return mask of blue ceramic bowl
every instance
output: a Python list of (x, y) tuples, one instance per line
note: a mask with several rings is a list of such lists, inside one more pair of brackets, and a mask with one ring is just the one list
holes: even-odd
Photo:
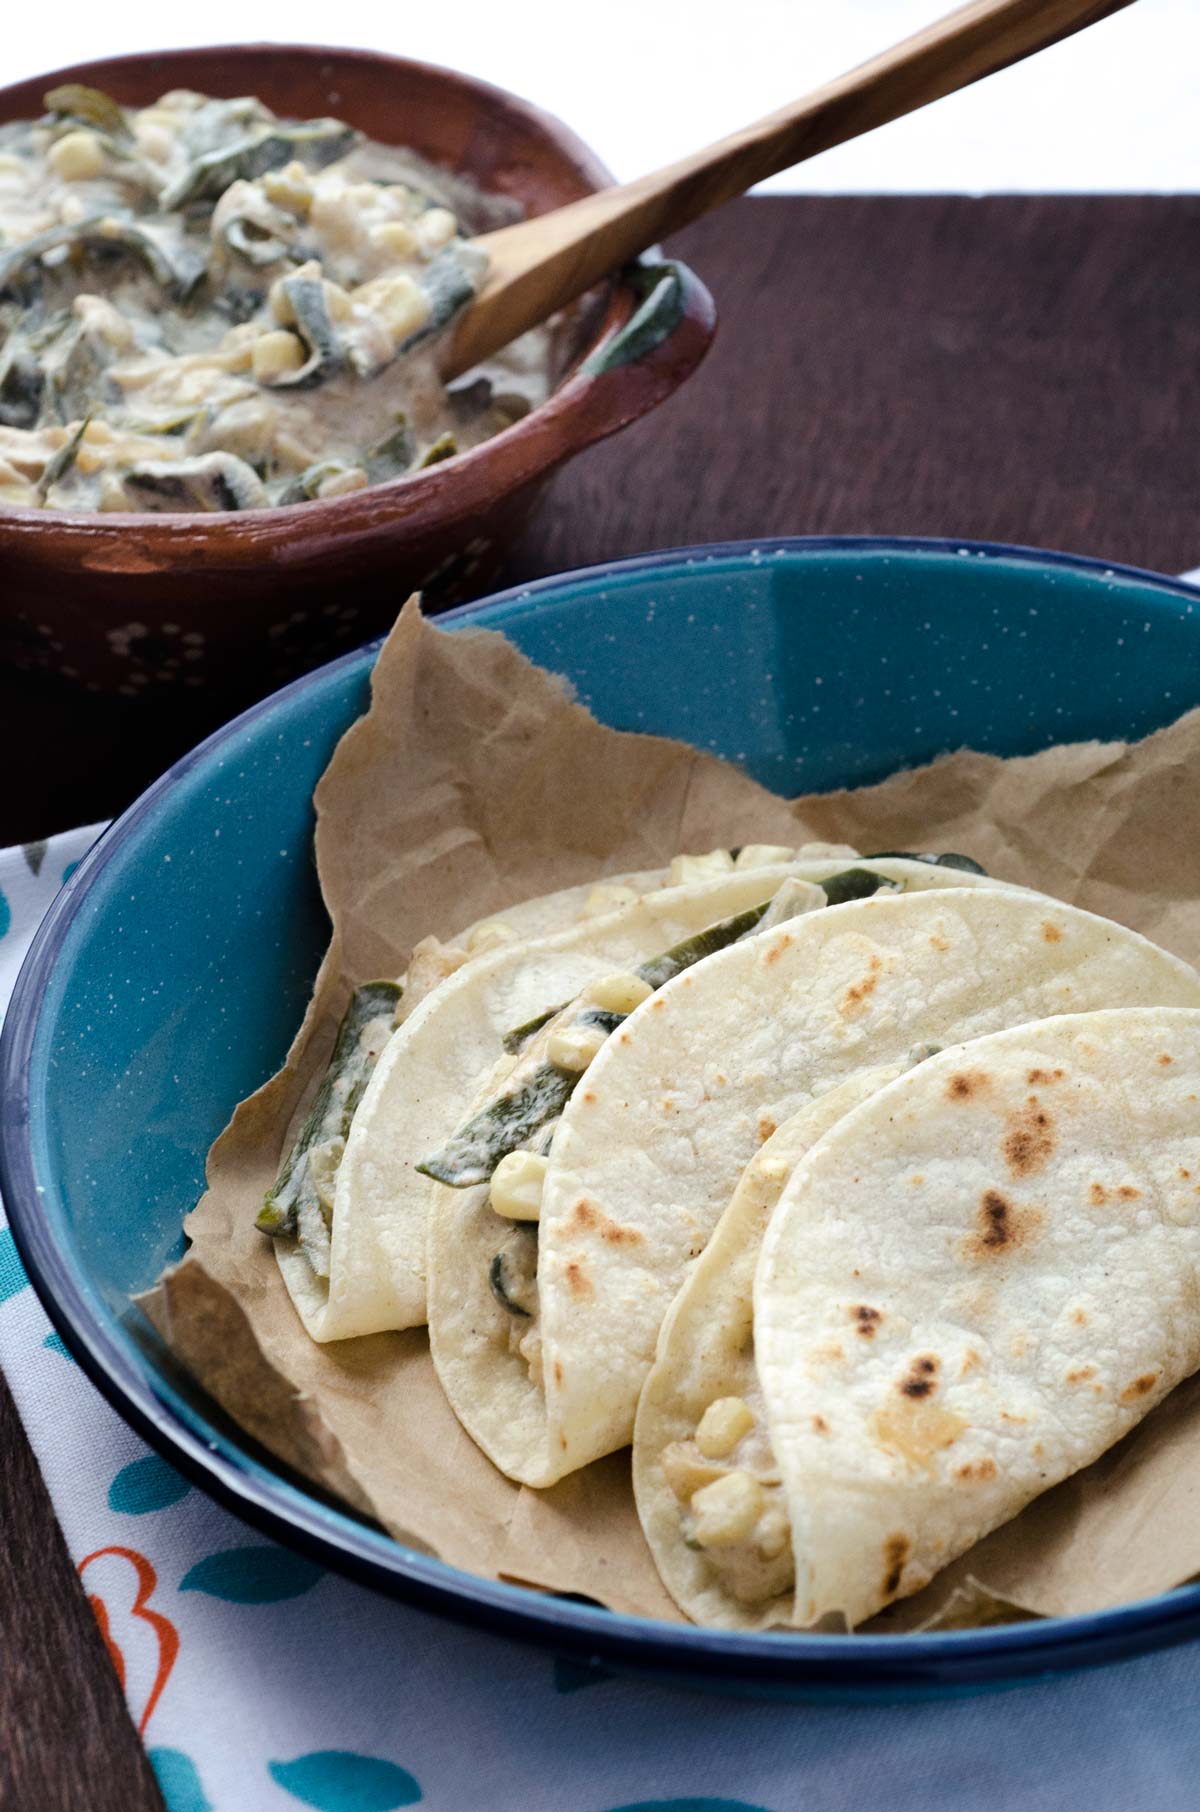
[[(973, 1632), (894, 1637), (743, 1636), (661, 1624), (480, 1580), (403, 1547), (283, 1474), (175, 1370), (129, 1300), (181, 1251), (180, 1217), (202, 1190), (204, 1153), (235, 1103), (277, 1068), (302, 1013), (327, 932), (310, 855), (311, 792), (340, 735), (367, 704), (370, 648), (311, 674), (237, 719), (174, 768), (115, 825), (72, 877), (45, 922), (18, 984), (0, 1050), (4, 1118), (0, 1181), (20, 1253), (55, 1324), (80, 1363), (119, 1410), (187, 1475), (256, 1526), (385, 1592), (555, 1648), (732, 1690), (852, 1699), (965, 1690), (1117, 1657), (1200, 1632), (1200, 1588), (1190, 1587), (1106, 1614)], [(914, 542), (794, 541), (671, 552), (539, 583), (441, 619), (502, 628), (532, 658), (571, 677), (583, 698), (612, 725), (670, 733), (720, 752), (785, 794), (869, 780), (962, 743), (1006, 755), (1073, 738), (1140, 736), (1200, 702), (1200, 624), (1195, 591), (1148, 574), (1017, 549)]]

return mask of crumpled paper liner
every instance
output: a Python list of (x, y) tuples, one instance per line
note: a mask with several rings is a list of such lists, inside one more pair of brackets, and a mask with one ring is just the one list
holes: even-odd
[[(1008, 761), (965, 751), (863, 789), (783, 802), (728, 765), (672, 740), (609, 730), (571, 699), (568, 688), (492, 631), (439, 632), (409, 600), (378, 660), (370, 711), (343, 738), (315, 794), (317, 870), (334, 929), (308, 1012), (282, 1070), (238, 1109), (208, 1155), (208, 1192), (185, 1223), (192, 1247), (142, 1303), (179, 1357), (229, 1413), (285, 1462), (383, 1524), (399, 1541), (475, 1573), (588, 1596), (616, 1610), (680, 1621), (656, 1574), (634, 1513), (627, 1453), (611, 1456), (542, 1493), (514, 1485), (494, 1469), (456, 1422), (434, 1375), (424, 1329), (317, 1346), (306, 1337), (254, 1216), (294, 1127), (316, 1089), (352, 986), (404, 970), (412, 945), (430, 931), (444, 937), (517, 899), (719, 845), (823, 839), (871, 849), (964, 850), (992, 872), (1125, 922), (1193, 962), (1200, 957), (1200, 899), (1194, 897), (1200, 836), (1200, 711), (1137, 744), (1075, 744)], [(1090, 1612), (1174, 1586), (1200, 1571), (1200, 1378), (1185, 1384), (1099, 1463), (1050, 1492), (875, 1624), (893, 1630), (988, 1616)]]

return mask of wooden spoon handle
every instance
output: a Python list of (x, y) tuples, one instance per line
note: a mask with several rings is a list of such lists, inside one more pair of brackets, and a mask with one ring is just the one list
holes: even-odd
[(457, 375), (571, 301), (652, 244), (775, 173), (914, 110), (1025, 57), (1124, 7), (1131, 0), (973, 0), (874, 58), (749, 127), (633, 182), (603, 190), (555, 211), (481, 237), (491, 262), (485, 286), (459, 322), (443, 367), (447, 376)]

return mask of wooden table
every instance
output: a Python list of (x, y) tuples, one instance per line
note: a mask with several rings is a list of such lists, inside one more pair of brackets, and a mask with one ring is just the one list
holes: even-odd
[[(676, 247), (711, 284), (723, 317), (717, 346), (699, 375), (656, 415), (584, 457), (559, 478), (548, 503), (511, 558), (509, 582), (656, 547), (777, 534), (926, 534), (1038, 544), (1171, 571), (1200, 565), (1200, 309), (1200, 197), (1129, 198), (771, 198), (742, 202), (687, 232)], [(139, 1812), (161, 1804), (6, 1390), (0, 1381), (0, 1806), (4, 1812)], [(85, 701), (54, 686), (0, 676), (0, 753), (4, 758), (0, 846), (113, 814), (217, 717), (204, 703), (189, 721)]]

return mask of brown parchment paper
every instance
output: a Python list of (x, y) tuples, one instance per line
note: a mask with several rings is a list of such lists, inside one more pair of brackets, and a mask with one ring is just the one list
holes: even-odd
[[(718, 845), (822, 839), (872, 848), (961, 849), (998, 874), (1123, 921), (1192, 961), (1200, 960), (1200, 711), (1139, 743), (1075, 744), (1008, 761), (963, 751), (869, 788), (783, 802), (728, 765), (674, 741), (608, 730), (571, 699), (568, 688), (491, 631), (442, 632), (425, 622), (411, 599), (378, 659), (370, 711), (344, 736), (315, 794), (317, 867), (334, 930), (309, 1010), (282, 1071), (239, 1108), (209, 1154), (206, 1195), (185, 1223), (192, 1247), (142, 1303), (181, 1359), (229, 1412), (278, 1457), (380, 1522), (400, 1541), (476, 1573), (589, 1596), (613, 1608), (679, 1621), (644, 1545), (633, 1504), (627, 1453), (612, 1456), (539, 1493), (499, 1475), (459, 1426), (436, 1382), (424, 1329), (315, 1346), (304, 1332), (254, 1216), (294, 1125), (317, 1086), (352, 986), (370, 977), (401, 973), (414, 943), (429, 932), (444, 937), (519, 898)], [(1102, 1608), (1173, 1586), (1200, 1570), (1200, 1377), (1184, 1385), (1103, 1460), (1043, 1497), (879, 1622), (890, 1629), (916, 1627), (986, 1592), (1035, 1614), (1065, 1614)]]

